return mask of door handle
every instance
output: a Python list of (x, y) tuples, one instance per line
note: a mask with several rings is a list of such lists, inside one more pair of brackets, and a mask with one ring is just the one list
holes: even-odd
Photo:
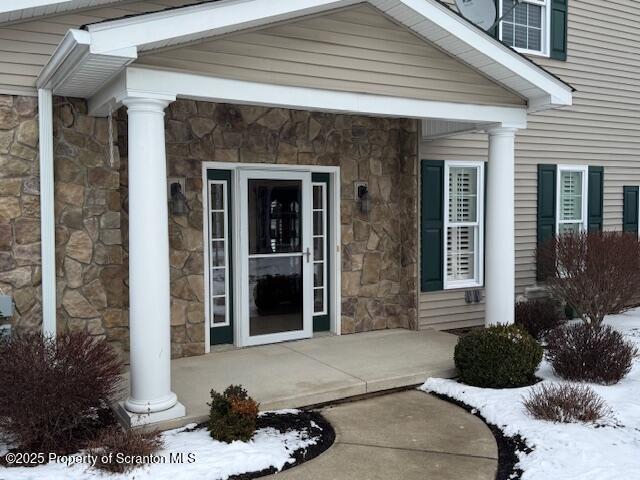
[(310, 249), (308, 246), (305, 253), (303, 254), (306, 255), (307, 263), (311, 262), (310, 261), (310, 258), (311, 254)]

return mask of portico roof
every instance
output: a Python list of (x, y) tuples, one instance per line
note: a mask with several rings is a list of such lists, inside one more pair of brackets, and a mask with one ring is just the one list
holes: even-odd
[(569, 85), (476, 27), (436, 0), (308, 0), (218, 0), (107, 21), (86, 26), (83, 30), (70, 30), (38, 78), (37, 87), (51, 89), (54, 94), (90, 98), (138, 57), (138, 53), (185, 44), (204, 39), (287, 21), (361, 3), (368, 3), (396, 22), (450, 55), (525, 99), (530, 112), (571, 105), (573, 88)]

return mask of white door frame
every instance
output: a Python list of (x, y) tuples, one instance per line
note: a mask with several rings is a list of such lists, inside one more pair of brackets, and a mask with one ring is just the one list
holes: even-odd
[[(329, 248), (332, 253), (329, 266), (331, 278), (330, 287), (330, 332), (336, 335), (341, 335), (341, 306), (342, 302), (341, 287), (341, 263), (340, 180), (340, 166), (285, 165), (257, 163), (215, 162), (202, 162), (202, 176), (203, 182), (202, 197), (204, 202), (207, 194), (207, 169), (231, 170), (231, 184), (234, 201), (231, 214), (233, 235), (237, 238), (236, 230), (241, 221), (241, 213), (238, 198), (240, 169), (271, 170), (275, 172), (298, 171), (307, 171), (313, 173), (328, 173), (330, 177), (330, 195), (328, 209), (332, 222), (329, 240)], [(208, 218), (207, 211), (203, 207), (204, 268), (205, 328), (205, 353), (210, 352), (210, 312), (209, 285), (209, 252), (206, 234)], [(234, 314), (236, 318), (234, 325), (234, 341), (236, 346), (240, 347), (247, 346), (243, 341), (239, 327), (241, 317), (237, 313), (242, 311), (241, 286), (242, 280), (240, 275), (234, 275), (233, 296)], [(233, 241), (232, 264), (234, 272), (241, 272), (241, 258), (240, 241)]]
[[(239, 208), (240, 222), (236, 237), (240, 253), (239, 257), (240, 267), (238, 278), (240, 278), (238, 294), (240, 307), (235, 329), (239, 334), (235, 342), (240, 346), (248, 346), (257, 345), (309, 338), (313, 336), (313, 285), (312, 198), (311, 171), (287, 170), (276, 172), (272, 169), (245, 167), (238, 168), (236, 202)], [(249, 240), (249, 225), (248, 182), (252, 179), (294, 180), (301, 182), (302, 241), (300, 253), (274, 254), (268, 256), (299, 257), (302, 265), (302, 304), (303, 324), (301, 330), (288, 331), (252, 336), (250, 332), (250, 311), (249, 307), (251, 295), (249, 280), (249, 265), (250, 261)], [(308, 251), (307, 258), (304, 253)]]

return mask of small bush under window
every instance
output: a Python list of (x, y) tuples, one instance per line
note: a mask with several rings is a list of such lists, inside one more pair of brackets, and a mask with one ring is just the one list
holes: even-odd
[(561, 325), (566, 320), (560, 306), (556, 301), (549, 299), (540, 299), (523, 302), (517, 302), (515, 309), (515, 324), (520, 325), (536, 339), (541, 340), (548, 332)]
[(547, 357), (557, 375), (567, 380), (589, 382), (608, 385), (617, 383), (631, 370), (633, 360), (638, 354), (638, 350), (617, 331), (607, 325), (592, 325), (582, 322), (555, 329), (547, 337)]
[(109, 406), (120, 391), (120, 376), (122, 365), (115, 351), (104, 339), (97, 339), (83, 332), (61, 333), (54, 339), (38, 334), (15, 334), (0, 340), (0, 429), (9, 434), (18, 445), (19, 451), (66, 454), (85, 446), (105, 424)]
[(470, 385), (494, 388), (517, 387), (528, 385), (536, 381), (535, 372), (542, 359), (543, 353), (542, 347), (537, 343), (535, 339), (522, 328), (516, 325), (496, 325), (483, 330), (474, 331), (460, 338), (455, 349), (454, 358), (461, 381)]
[(570, 423), (581, 422), (586, 423), (599, 421), (606, 413), (606, 405), (603, 399), (590, 388), (585, 386), (562, 383), (549, 385), (542, 384), (533, 388), (528, 397), (524, 399), (523, 403), (528, 413), (536, 419), (562, 423)]
[(237, 440), (242, 441), (249, 441), (255, 432), (259, 408), (259, 404), (248, 395), (247, 391), (240, 386), (231, 385), (221, 394), (211, 389), (210, 413), (208, 427), (211, 437), (217, 440), (229, 443)]

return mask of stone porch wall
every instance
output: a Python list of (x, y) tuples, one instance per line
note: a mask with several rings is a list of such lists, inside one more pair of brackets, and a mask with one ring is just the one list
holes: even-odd
[(10, 322), (17, 328), (28, 330), (37, 330), (42, 323), (41, 290), (41, 279), (39, 169), (37, 148), (38, 139), (37, 99), (33, 97), (9, 96), (0, 96), (0, 291), (13, 296), (15, 304), (15, 313)]
[[(128, 348), (127, 314), (123, 307), (123, 278), (122, 239), (120, 223), (119, 155), (116, 145), (112, 161), (109, 152), (108, 120), (88, 117), (85, 101), (54, 97), (54, 126), (57, 311), (58, 331), (84, 329), (93, 335), (106, 336), (123, 356)], [(37, 331), (42, 324), (40, 217), (37, 97), (2, 96), (0, 100), (0, 289), (14, 297), (15, 313), (10, 321), (17, 329)]]
[[(342, 282), (342, 332), (349, 333), (397, 327), (416, 328), (417, 276), (417, 122), (412, 120), (359, 117), (270, 108), (230, 105), (180, 100), (170, 105), (166, 112), (166, 135), (168, 176), (186, 178), (187, 216), (170, 216), (170, 245), (172, 312), (172, 345), (174, 357), (202, 354), (204, 346), (204, 314), (202, 208), (202, 161), (315, 165), (337, 165), (341, 166)], [(371, 207), (370, 214), (362, 214), (354, 197), (355, 181), (369, 181)], [(120, 149), (126, 153), (126, 112), (120, 112)]]
[(104, 335), (125, 358), (129, 347), (127, 312), (124, 308), (124, 271), (121, 223), (120, 168), (120, 157), (117, 145), (117, 125), (113, 121), (113, 157), (110, 153), (108, 119), (88, 117), (86, 101), (56, 97), (54, 101), (54, 140), (57, 292), (58, 300), (57, 320), (59, 329), (85, 329), (93, 335)]
[[(204, 351), (204, 291), (201, 163), (205, 161), (315, 165), (337, 165), (341, 166), (342, 282), (342, 331), (348, 333), (396, 327), (415, 328), (417, 292), (417, 121), (398, 119), (384, 119), (178, 100), (167, 109), (166, 128), (168, 175), (185, 178), (188, 215), (169, 217), (172, 311), (172, 351), (174, 357), (197, 355)], [(54, 106), (55, 193), (58, 329), (85, 329), (95, 335), (105, 336), (125, 357), (128, 350), (127, 259), (127, 205), (126, 112), (120, 110), (113, 132), (117, 142), (110, 157), (108, 120), (88, 117), (84, 101), (55, 97)], [(37, 150), (37, 100), (30, 97), (0, 97), (0, 287), (15, 298), (17, 308), (14, 325), (35, 330), (41, 325), (39, 193)], [(370, 214), (362, 214), (354, 197), (354, 181), (369, 181), (371, 200)]]

